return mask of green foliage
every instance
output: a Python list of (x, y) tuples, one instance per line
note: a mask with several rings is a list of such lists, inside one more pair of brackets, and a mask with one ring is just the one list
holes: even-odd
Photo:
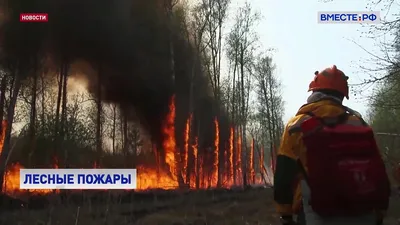
[(385, 81), (383, 85), (378, 88), (371, 103), (369, 118), (371, 126), (373, 127), (377, 135), (377, 140), (384, 158), (387, 163), (389, 170), (395, 170), (400, 160), (400, 134), (400, 117), (400, 97), (398, 94), (400, 90), (399, 81), (397, 76), (395, 79), (390, 79), (394, 82)]
[(391, 45), (395, 52), (395, 57), (386, 61), (390, 63), (386, 76), (379, 79), (380, 83), (376, 87), (375, 91), (370, 101), (369, 116), (369, 122), (374, 129), (377, 135), (377, 140), (384, 158), (388, 165), (389, 170), (394, 171), (397, 169), (400, 164), (400, 84), (400, 69), (399, 65), (400, 61), (399, 55), (400, 55), (399, 41), (400, 37), (400, 27), (393, 22), (391, 26), (390, 24), (385, 25), (387, 29), (395, 34), (394, 42)]

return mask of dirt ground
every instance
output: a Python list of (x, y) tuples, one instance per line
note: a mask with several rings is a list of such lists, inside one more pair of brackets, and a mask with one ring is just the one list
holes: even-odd
[[(216, 225), (279, 225), (278, 216), (275, 212), (272, 200), (272, 189), (254, 189), (244, 192), (229, 192), (217, 195), (208, 193), (192, 193), (184, 195), (167, 200), (160, 200), (156, 198), (151, 201), (142, 202), (133, 200), (134, 203), (129, 204), (125, 203), (119, 203), (115, 200), (111, 200), (103, 204), (98, 204), (87, 202), (80, 207), (71, 205), (69, 206), (53, 205), (48, 207), (44, 210), (31, 210), (23, 209), (10, 212), (2, 212), (0, 218), (0, 225), (116, 225)], [(400, 197), (393, 197), (386, 221), (385, 225), (398, 225), (398, 219), (400, 219)]]

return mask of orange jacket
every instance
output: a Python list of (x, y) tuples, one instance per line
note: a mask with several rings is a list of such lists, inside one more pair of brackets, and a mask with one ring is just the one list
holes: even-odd
[[(302, 142), (302, 133), (300, 132), (300, 125), (305, 119), (310, 118), (304, 113), (311, 112), (319, 117), (333, 117), (338, 116), (344, 113), (344, 108), (334, 101), (325, 99), (313, 102), (302, 106), (294, 117), (286, 125), (281, 141), (280, 147), (278, 151), (276, 162), (276, 170), (274, 180), (274, 199), (276, 204), (277, 212), (282, 215), (288, 215), (297, 214), (301, 208), (301, 188), (298, 182), (303, 178), (298, 169), (298, 165), (297, 161), (299, 158), (307, 172), (307, 164), (305, 160), (306, 156), (306, 149)], [(366, 126), (365, 122), (361, 119), (361, 115), (357, 112), (353, 112), (354, 115), (350, 116), (347, 122), (355, 125)]]

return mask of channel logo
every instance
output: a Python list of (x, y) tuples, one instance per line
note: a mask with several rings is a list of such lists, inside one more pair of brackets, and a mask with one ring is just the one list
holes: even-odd
[(356, 24), (377, 24), (381, 23), (380, 12), (378, 11), (350, 11), (348, 12), (318, 12), (318, 23), (323, 23), (336, 24), (343, 23), (347, 24), (351, 23)]

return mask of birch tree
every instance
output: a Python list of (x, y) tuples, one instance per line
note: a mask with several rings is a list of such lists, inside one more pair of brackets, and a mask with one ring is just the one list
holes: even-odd
[[(256, 23), (260, 20), (260, 15), (252, 9), (251, 5), (247, 1), (245, 5), (239, 8), (235, 17), (235, 23), (227, 38), (227, 49), (228, 59), (234, 66), (234, 76), (233, 80), (234, 84), (239, 86), (233, 88), (238, 95), (239, 105), (239, 112), (238, 117), (239, 127), (235, 128), (240, 132), (236, 132), (236, 135), (241, 135), (242, 144), (241, 149), (242, 147), (242, 171), (243, 185), (247, 186), (247, 153), (248, 151), (247, 146), (246, 133), (249, 104), (249, 97), (251, 82), (250, 75), (252, 72), (252, 61), (254, 58), (254, 54), (258, 38), (254, 30)], [(236, 96), (234, 96), (232, 101), (234, 105)], [(238, 76), (238, 80), (236, 82), (236, 72)]]
[(270, 151), (274, 151), (279, 143), (280, 137), (283, 130), (283, 113), (284, 105), (282, 96), (280, 91), (281, 87), (281, 83), (275, 75), (275, 66), (273, 63), (272, 58), (264, 53), (260, 56), (258, 58), (255, 65), (255, 70), (254, 77), (256, 82), (257, 102), (257, 118), (260, 124), (261, 133), (263, 137), (263, 142), (264, 146), (269, 146)]
[[(215, 107), (219, 106), (221, 94), (221, 68), (222, 52), (223, 30), (224, 24), (227, 18), (227, 12), (230, 0), (202, 0), (196, 8), (199, 10), (198, 16), (202, 16), (204, 20), (201, 23), (199, 31), (201, 31), (201, 37), (204, 38), (204, 49), (202, 53), (206, 62), (207, 71), (215, 99), (217, 103)], [(222, 180), (222, 172), (224, 163), (223, 145), (219, 147), (220, 151), (216, 160), (218, 160), (218, 171), (217, 186), (220, 187)]]

